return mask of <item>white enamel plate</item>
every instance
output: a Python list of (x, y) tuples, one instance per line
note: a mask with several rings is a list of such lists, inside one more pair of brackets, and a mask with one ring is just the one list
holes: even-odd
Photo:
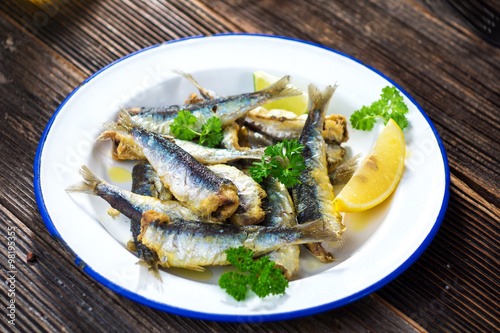
[[(405, 270), (421, 255), (436, 233), (446, 210), (448, 200), (449, 171), (444, 148), (432, 123), (411, 97), (385, 76), (350, 57), (318, 45), (282, 37), (234, 34), (183, 39), (151, 47), (118, 60), (90, 77), (67, 98), (53, 115), (42, 136), (36, 156), (34, 186), (39, 209), (49, 231), (72, 250), (87, 274), (113, 291), (145, 305), (180, 315), (211, 320), (256, 322), (288, 319), (317, 313), (347, 304), (380, 288)], [(185, 79), (174, 73), (173, 68), (192, 74), (204, 87), (223, 96), (253, 91), (253, 72), (260, 69), (277, 76), (290, 74), (295, 86), (305, 89), (310, 82), (322, 88), (329, 84), (339, 84), (328, 110), (348, 117), (356, 110), (378, 99), (383, 87), (393, 84), (400, 89), (409, 108), (408, 118), (410, 125), (404, 132), (408, 151), (403, 176), (394, 194), (382, 204), (366, 212), (345, 215), (346, 232), (344, 244), (333, 251), (338, 261), (329, 265), (320, 264), (303, 250), (300, 270), (283, 296), (274, 296), (263, 299), (253, 296), (243, 302), (234, 301), (216, 283), (223, 269), (209, 268), (205, 273), (192, 273), (178, 269), (161, 271), (162, 282), (151, 276), (144, 267), (135, 264), (139, 259), (126, 249), (126, 242), (131, 238), (128, 219), (107, 215), (108, 204), (102, 199), (85, 194), (64, 192), (67, 187), (82, 181), (77, 171), (83, 163), (109, 182), (130, 190), (130, 171), (133, 164), (112, 161), (109, 143), (95, 141), (104, 123), (115, 119), (120, 107), (153, 106), (180, 104), (195, 88)], [(369, 152), (384, 125), (379, 124), (370, 133), (349, 128), (350, 140), (344, 144), (348, 157)]]

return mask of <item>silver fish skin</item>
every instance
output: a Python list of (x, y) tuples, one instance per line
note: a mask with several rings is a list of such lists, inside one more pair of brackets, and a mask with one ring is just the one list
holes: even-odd
[[(244, 159), (253, 160), (259, 160), (265, 155), (264, 148), (240, 150), (213, 148), (203, 146), (189, 141), (177, 139), (169, 136), (163, 136), (167, 139), (171, 141), (184, 150), (201, 163), (206, 165), (226, 163)], [(101, 140), (109, 139), (113, 142), (112, 155), (114, 160), (138, 160), (145, 159), (142, 149), (135, 142), (131, 135), (114, 131), (105, 131), (97, 138)]]
[(165, 186), (169, 188), (174, 197), (199, 215), (222, 222), (232, 215), (239, 205), (239, 200), (236, 187), (231, 181), (221, 178), (195, 159), (172, 141), (156, 133), (146, 130), (135, 124), (128, 113), (123, 110), (120, 114), (120, 124), (107, 124), (108, 129), (128, 132), (132, 136), (136, 144), (141, 148), (144, 155), (155, 170)]
[(260, 160), (265, 154), (265, 148), (250, 149), (242, 150), (215, 148), (206, 147), (189, 141), (177, 139), (172, 140), (180, 147), (186, 151), (202, 164), (210, 165), (215, 164), (219, 164), (237, 161), (240, 160)]
[(164, 186), (153, 167), (146, 160), (142, 160), (134, 165), (132, 172), (132, 185), (131, 192), (138, 194), (157, 198), (161, 200), (172, 200), (173, 196), (169, 190)]
[[(272, 176), (268, 176), (261, 184), (263, 189), (266, 191), (267, 196), (263, 201), (263, 209), (266, 211), (265, 220), (259, 225), (264, 226), (291, 227), (297, 224), (294, 206), (292, 199), (287, 188), (280, 182)], [(276, 263), (276, 266), (280, 268), (287, 279), (290, 279), (299, 267), (299, 260), (300, 250), (299, 245), (286, 245), (268, 254), (269, 258)]]
[[(163, 195), (161, 193), (166, 189), (150, 164), (146, 161), (142, 161), (135, 164), (132, 170), (132, 187), (131, 192), (140, 195), (158, 198)], [(141, 230), (140, 220), (136, 220), (130, 219), (130, 228), (133, 238), (133, 247), (130, 243), (126, 243), (129, 250), (136, 251), (139, 257), (139, 261), (138, 264), (147, 267), (150, 272), (161, 281), (161, 277), (158, 266), (158, 258), (155, 252), (148, 248), (137, 239), (140, 234)], [(171, 197), (171, 193), (167, 191), (169, 197)]]
[(337, 235), (329, 229), (324, 229), (322, 221), (315, 221), (310, 223), (288, 227), (239, 226), (231, 224), (222, 224), (187, 221), (171, 221), (166, 215), (153, 212), (145, 212), (141, 221), (141, 233), (139, 240), (156, 253), (159, 259), (159, 264), (165, 267), (181, 267), (196, 270), (203, 270), (205, 266), (217, 266), (229, 264), (225, 252), (228, 248), (236, 248), (240, 246), (253, 250), (256, 257), (271, 252), (285, 245), (300, 244), (308, 242), (327, 241), (335, 239)]
[(166, 214), (172, 219), (182, 219), (197, 220), (207, 222), (214, 222), (214, 220), (196, 214), (190, 209), (178, 201), (168, 200), (161, 200), (154, 197), (137, 194), (120, 188), (108, 183), (99, 177), (86, 166), (82, 166), (80, 173), (84, 179), (82, 183), (68, 187), (65, 191), (70, 192), (80, 192), (98, 196), (105, 200), (114, 208), (132, 220), (136, 221), (140, 221), (142, 217), (142, 213), (151, 210)]
[(265, 134), (260, 133), (255, 131), (251, 129), (246, 126), (242, 126), (240, 129), (240, 134), (244, 142), (249, 146), (254, 149), (261, 148), (266, 148), (267, 146), (274, 145), (279, 141)]
[(238, 196), (240, 200), (240, 204), (233, 215), (229, 219), (232, 224), (239, 225), (248, 225), (259, 224), (265, 218), (265, 213), (262, 207), (262, 199), (266, 198), (266, 193), (258, 183), (251, 177), (247, 175), (242, 171), (235, 167), (223, 164), (219, 164), (209, 166), (207, 167), (219, 176), (229, 180), (234, 183), (238, 190)]
[[(334, 191), (329, 179), (328, 174), (326, 156), (326, 145), (321, 133), (327, 108), (336, 87), (328, 86), (324, 92), (320, 92), (314, 85), (309, 85), (309, 101), (308, 116), (302, 132), (298, 141), (305, 146), (302, 153), (306, 167), (298, 178), (300, 182), (292, 188), (292, 193), (297, 215), (297, 220), (299, 224), (305, 223), (316, 220), (322, 220), (327, 228), (331, 230), (337, 235), (337, 241), (341, 241), (345, 227), (342, 223), (342, 217), (335, 209), (333, 203), (335, 196)], [(330, 262), (334, 260), (333, 255), (326, 250), (321, 243), (310, 243), (305, 245), (311, 252), (315, 256), (323, 262)]]
[[(276, 109), (268, 110), (262, 107), (258, 107), (248, 112), (244, 119), (244, 124), (254, 130), (280, 141), (285, 139), (290, 140), (299, 138), (307, 118), (307, 114), (297, 116), (295, 113), (284, 110)], [(332, 114), (325, 117), (322, 132), (323, 137), (326, 142), (339, 144), (348, 140), (347, 122), (344, 116)]]
[(179, 111), (184, 110), (190, 111), (197, 119), (192, 129), (198, 132), (202, 131), (202, 125), (206, 123), (208, 119), (214, 116), (220, 119), (223, 128), (229, 125), (252, 109), (256, 107), (274, 100), (301, 94), (299, 90), (289, 87), (290, 76), (285, 76), (272, 85), (260, 91), (225, 97), (207, 100), (193, 104), (175, 105), (164, 107), (152, 107), (132, 108), (128, 110), (132, 117), (133, 121), (144, 128), (160, 134), (171, 134), (169, 125), (173, 122)]
[(281, 141), (285, 139), (289, 140), (298, 138), (299, 137), (305, 122), (307, 115), (298, 116), (294, 113), (289, 111), (278, 109), (268, 110), (262, 107), (258, 107), (248, 112), (244, 119), (244, 125), (256, 131), (269, 136), (277, 140)]

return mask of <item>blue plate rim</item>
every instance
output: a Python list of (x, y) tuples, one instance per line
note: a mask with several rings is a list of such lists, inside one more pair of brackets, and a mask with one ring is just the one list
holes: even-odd
[(42, 218), (50, 234), (60, 240), (75, 256), (75, 262), (78, 266), (82, 261), (78, 256), (61, 237), (50, 216), (45, 205), (41, 188), (40, 172), (41, 166), (41, 157), (46, 139), (56, 117), (67, 102), (80, 88), (107, 69), (130, 57), (166, 44), (171, 44), (199, 38), (216, 38), (228, 36), (241, 36), (271, 38), (283, 39), (316, 47), (335, 53), (358, 63), (382, 77), (392, 84), (414, 104), (426, 120), (433, 132), (441, 152), (445, 175), (445, 190), (442, 203), (436, 221), (424, 240), (413, 254), (397, 268), (380, 280), (368, 287), (352, 295), (320, 306), (277, 314), (259, 315), (222, 315), (188, 310), (157, 302), (136, 294), (110, 281), (87, 265), (83, 265), (83, 271), (96, 281), (108, 288), (121, 295), (146, 306), (174, 314), (197, 319), (227, 322), (246, 322), (250, 323), (287, 320), (316, 314), (337, 308), (348, 304), (376, 291), (390, 282), (402, 273), (420, 257), (429, 245), (437, 233), (446, 212), (449, 200), (450, 173), (448, 160), (443, 143), (435, 127), (430, 119), (420, 106), (411, 96), (396, 83), (381, 72), (353, 57), (323, 45), (290, 37), (265, 34), (243, 33), (221, 33), (209, 36), (191, 36), (153, 45), (131, 53), (107, 65), (86, 79), (69, 94), (53, 114), (45, 128), (38, 145), (34, 162), (34, 186), (35, 198)]

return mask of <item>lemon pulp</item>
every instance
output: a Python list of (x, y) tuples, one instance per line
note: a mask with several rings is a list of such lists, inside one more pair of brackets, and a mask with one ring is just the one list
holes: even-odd
[(405, 142), (403, 133), (395, 121), (394, 122), (391, 118), (377, 139), (375, 144), (371, 151), (361, 163), (359, 168), (338, 195), (334, 201), (337, 211), (344, 212), (354, 212), (366, 210), (382, 202), (394, 191), (398, 184), (403, 171), (405, 155)]
[[(308, 102), (308, 94), (304, 92), (300, 95), (294, 96), (281, 99), (263, 105), (267, 110), (276, 109), (280, 109), (293, 112), (298, 115), (304, 114), (307, 110)], [(266, 88), (273, 83), (279, 80), (280, 78), (260, 70), (253, 73), (254, 88), (255, 92)]]

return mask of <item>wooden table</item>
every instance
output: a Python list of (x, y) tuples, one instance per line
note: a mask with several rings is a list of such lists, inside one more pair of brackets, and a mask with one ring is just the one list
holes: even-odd
[[(0, 289), (2, 304), (0, 326), (7, 331), (31, 332), (178, 331), (294, 331), (356, 331), (389, 332), (413, 331), (490, 332), (499, 330), (499, 302), (500, 148), (500, 49), (488, 45), (474, 34), (444, 0), (363, 1), (194, 0), (108, 1), (86, 0), (8, 0), (0, 2), (0, 134), (0, 194), (1, 243), (0, 262), (2, 282), (8, 281), (8, 233), (15, 229), (15, 326), (8, 324), (9, 290), (5, 282)], [(352, 56), (386, 74), (410, 94), (420, 104), (437, 128), (448, 154), (451, 176), (449, 206), (441, 227), (431, 245), (409, 269), (375, 293), (341, 308), (312, 316), (279, 322), (237, 324), (205, 321), (181, 317), (149, 308), (116, 294), (88, 277), (54, 238), (50, 236), (38, 211), (33, 188), (33, 165), (38, 142), (50, 117), (68, 94), (90, 75), (109, 63), (136, 50), (165, 41), (196, 35), (208, 35), (227, 32), (243, 32), (281, 35), (321, 44)], [(27, 262), (29, 252), (36, 254), (36, 261)]]

